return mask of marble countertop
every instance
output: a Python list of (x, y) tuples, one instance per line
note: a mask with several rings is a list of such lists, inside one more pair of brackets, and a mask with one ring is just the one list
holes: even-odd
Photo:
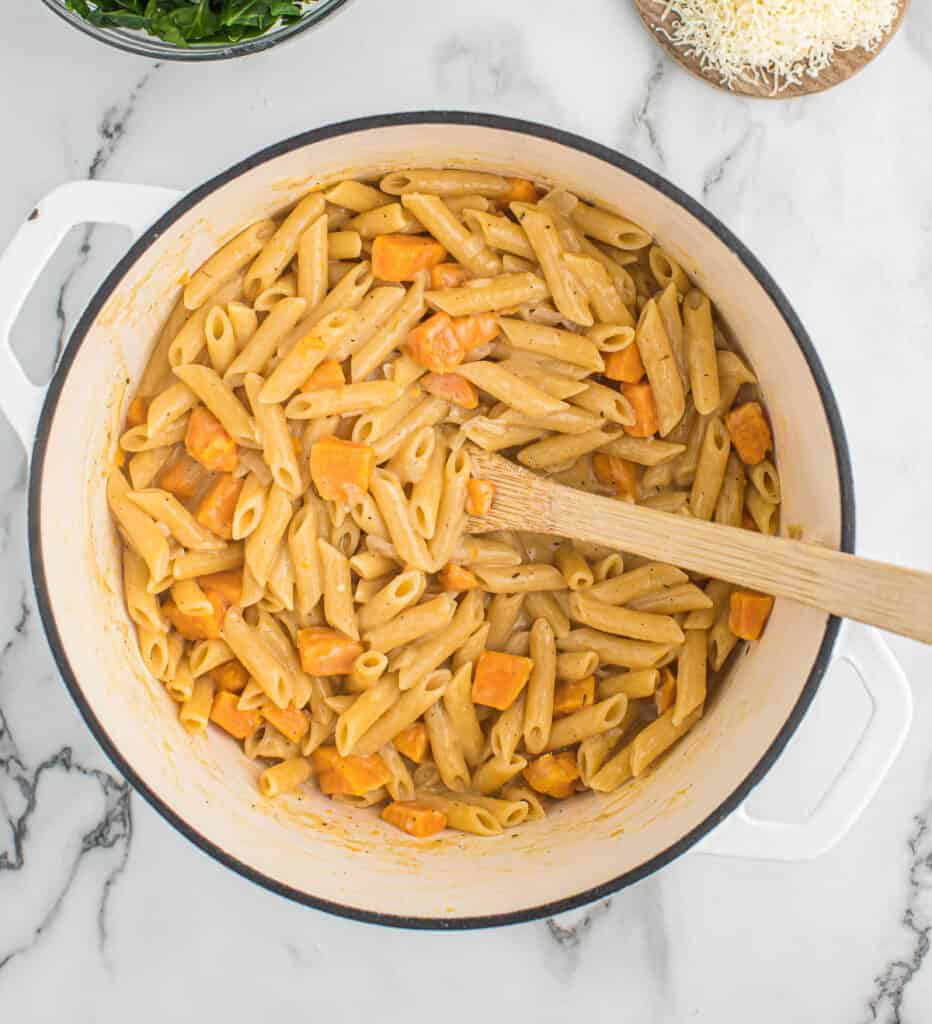
[[(932, 652), (907, 641), (889, 641), (914, 684), (915, 720), (905, 747), (863, 818), (833, 851), (808, 863), (752, 862), (693, 853), (599, 905), (558, 919), (489, 932), (448, 934), (394, 932), (338, 919), (288, 903), (224, 870), (182, 839), (124, 784), (96, 746), (59, 679), (36, 614), (26, 560), (23, 452), (6, 422), (0, 424), (0, 1013), (4, 1020), (83, 1022), (307, 1018), (475, 1021), (477, 1006), (459, 992), (473, 977), (491, 977), (500, 1014), (519, 1021), (622, 1020), (661, 1022), (922, 1022), (932, 1020), (932, 689)], [(151, 62), (103, 48), (68, 28), (34, 2), (5, 15), (0, 64), (5, 96), (0, 247), (46, 191), (69, 179), (98, 178), (189, 188), (259, 147), (317, 125), (371, 113), (432, 108), (492, 111), (556, 125), (625, 151), (702, 200), (748, 243), (785, 289), (812, 335), (836, 390), (853, 450), (860, 553), (932, 570), (929, 393), (932, 309), (932, 7), (915, 3), (900, 35), (868, 71), (835, 91), (800, 102), (743, 101), (708, 88), (667, 61), (645, 35), (628, 0), (585, 0), (580, 4), (482, 0), (456, 6), (421, 0), (356, 0), (317, 31), (258, 57), (200, 67)], [(34, 378), (45, 380), (83, 305), (127, 242), (117, 229), (92, 227), (70, 235), (16, 325), (16, 345)], [(753, 799), (756, 812), (776, 815), (811, 804), (845, 754), (833, 729), (854, 697), (840, 682), (824, 688), (805, 727)]]

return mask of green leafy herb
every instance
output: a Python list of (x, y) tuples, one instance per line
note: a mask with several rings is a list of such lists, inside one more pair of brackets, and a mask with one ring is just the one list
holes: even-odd
[(274, 26), (294, 23), (304, 15), (311, 0), (65, 0), (66, 6), (97, 27), (139, 30), (176, 45), (235, 43), (264, 34)]

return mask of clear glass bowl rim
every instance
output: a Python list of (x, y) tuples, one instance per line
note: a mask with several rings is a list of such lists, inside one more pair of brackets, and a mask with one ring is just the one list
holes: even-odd
[(69, 24), (89, 37), (121, 50), (154, 59), (190, 62), (230, 59), (263, 51), (294, 37), (319, 23), (342, 7), (348, 0), (320, 0), (297, 22), (271, 31), (261, 36), (236, 43), (199, 45), (184, 48), (138, 32), (120, 29), (101, 29), (89, 23), (78, 14), (67, 9), (62, 0), (42, 0), (46, 7)]

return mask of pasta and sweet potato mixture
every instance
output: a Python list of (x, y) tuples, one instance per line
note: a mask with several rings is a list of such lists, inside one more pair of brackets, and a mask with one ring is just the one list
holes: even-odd
[(188, 279), (128, 407), (121, 462), (108, 479), (108, 499), (122, 540), (125, 595), (144, 663), (178, 704), (183, 727), (196, 734), (213, 722), (263, 766), (257, 785), (267, 798), (311, 784), (336, 801), (381, 808), (384, 820), (418, 838), (449, 828), (488, 836), (546, 813), (547, 806), (582, 791), (611, 792), (644, 772), (702, 716), (710, 683), (739, 640), (759, 638), (773, 599), (614, 551), (529, 533), (469, 533), (467, 519), (494, 509), (494, 487), (470, 476), (470, 445), (499, 452), (571, 486), (661, 510), (769, 533), (776, 529), (781, 492), (766, 414), (754, 396), (755, 375), (728, 346), (706, 297), (643, 228), (564, 191), (478, 171), (422, 170), (391, 173), (376, 182), (350, 180), (310, 193), (281, 218), (251, 223)]

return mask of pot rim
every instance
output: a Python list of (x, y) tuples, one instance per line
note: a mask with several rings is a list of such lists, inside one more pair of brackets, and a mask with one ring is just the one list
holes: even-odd
[(215, 860), (263, 888), (314, 909), (362, 922), (416, 930), (465, 930), (531, 922), (595, 902), (645, 878), (681, 856), (737, 808), (766, 775), (795, 732), (816, 693), (829, 664), (840, 627), (840, 618), (830, 615), (812, 670), (787, 720), (755, 766), (711, 814), (680, 839), (639, 866), (601, 884), (556, 900), (517, 911), (455, 918), (417, 917), (373, 911), (324, 899), (288, 886), (236, 858), (190, 825), (147, 785), (109, 736), (84, 695), (64, 648), (51, 605), (44, 566), (40, 525), (42, 482), (52, 421), (71, 366), (100, 310), (138, 258), (181, 216), (214, 191), (271, 159), (323, 140), (380, 128), (413, 125), (449, 125), (476, 126), (531, 136), (584, 152), (636, 177), (685, 209), (730, 249), (769, 296), (795, 338), (816, 384), (832, 437), (841, 497), (841, 551), (854, 550), (855, 516), (853, 476), (847, 439), (834, 394), (815, 348), (793, 307), (763, 265), (722, 222), (692, 197), (660, 175), (619, 152), (578, 135), (537, 123), (503, 116), (459, 111), (425, 111), (378, 115), (346, 120), (301, 133), (262, 149), (187, 193), (136, 241), (103, 282), (88, 305), (71, 336), (48, 387), (33, 446), (28, 494), (28, 530), (31, 568), (39, 613), (55, 661), (69, 692), (90, 731), (121, 775), (174, 829)]

